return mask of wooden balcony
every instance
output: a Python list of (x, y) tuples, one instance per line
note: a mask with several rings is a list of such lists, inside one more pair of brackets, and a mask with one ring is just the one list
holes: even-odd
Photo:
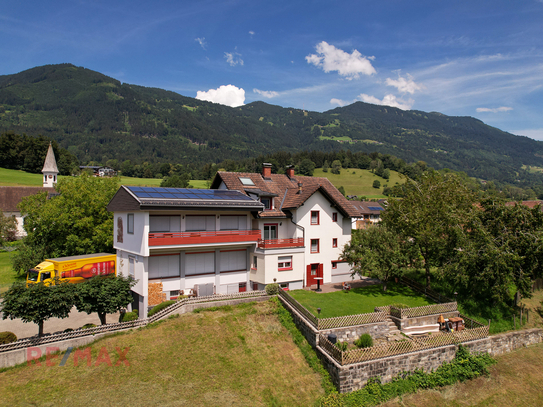
[(149, 246), (161, 246), (184, 245), (204, 244), (225, 243), (248, 242), (256, 242), (260, 241), (261, 234), (261, 230), (230, 230), (228, 231), (209, 231), (187, 232), (171, 232), (149, 233)]
[(287, 239), (266, 239), (268, 240), (260, 239), (258, 241), (258, 247), (262, 249), (290, 248), (297, 247), (304, 247), (304, 238), (289, 238)]

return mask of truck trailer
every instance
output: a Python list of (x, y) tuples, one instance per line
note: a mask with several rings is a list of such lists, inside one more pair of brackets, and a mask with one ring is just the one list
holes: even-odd
[(99, 253), (93, 254), (47, 259), (28, 271), (26, 280), (27, 284), (32, 284), (40, 282), (47, 284), (51, 284), (55, 278), (72, 283), (78, 283), (83, 282), (95, 276), (103, 276), (116, 275), (116, 254)]

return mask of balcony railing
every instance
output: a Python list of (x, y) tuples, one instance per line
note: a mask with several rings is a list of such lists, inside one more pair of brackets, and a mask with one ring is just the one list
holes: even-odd
[(190, 244), (205, 244), (239, 242), (256, 242), (260, 241), (261, 234), (261, 230), (231, 230), (227, 231), (205, 231), (183, 232), (161, 232), (149, 233), (149, 246), (187, 245)]
[(289, 238), (285, 239), (258, 239), (258, 247), (262, 249), (287, 248), (292, 247), (304, 247), (304, 238)]

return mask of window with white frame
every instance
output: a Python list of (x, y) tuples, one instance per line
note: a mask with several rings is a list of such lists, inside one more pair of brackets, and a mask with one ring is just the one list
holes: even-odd
[(134, 215), (133, 213), (129, 213), (127, 216), (127, 233), (130, 234), (134, 234)]
[(150, 256), (148, 264), (149, 270), (149, 279), (176, 277), (180, 275), (180, 269), (179, 265), (180, 257), (178, 253), (174, 255), (162, 255)]
[(135, 258), (131, 256), (130, 255), (128, 259), (129, 261), (129, 276), (133, 277), (134, 279), (135, 275)]
[(279, 271), (290, 270), (292, 270), (292, 256), (279, 256), (278, 259), (278, 267)]

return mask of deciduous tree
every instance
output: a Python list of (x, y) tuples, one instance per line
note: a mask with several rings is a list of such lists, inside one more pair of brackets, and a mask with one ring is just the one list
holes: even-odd
[(130, 291), (131, 287), (137, 282), (131, 277), (116, 276), (106, 277), (96, 276), (85, 282), (81, 283), (76, 286), (75, 304), (79, 312), (94, 313), (98, 313), (102, 325), (106, 323), (106, 315), (120, 311), (133, 301)]
[(3, 319), (13, 319), (20, 318), (24, 323), (31, 322), (38, 324), (39, 328), (39, 337), (43, 336), (44, 321), (52, 317), (59, 318), (67, 318), (74, 304), (74, 284), (62, 283), (57, 280), (55, 285), (48, 286), (43, 283), (29, 284), (28, 288), (24, 282), (15, 282), (8, 291), (4, 294), (1, 308), (3, 315)]

